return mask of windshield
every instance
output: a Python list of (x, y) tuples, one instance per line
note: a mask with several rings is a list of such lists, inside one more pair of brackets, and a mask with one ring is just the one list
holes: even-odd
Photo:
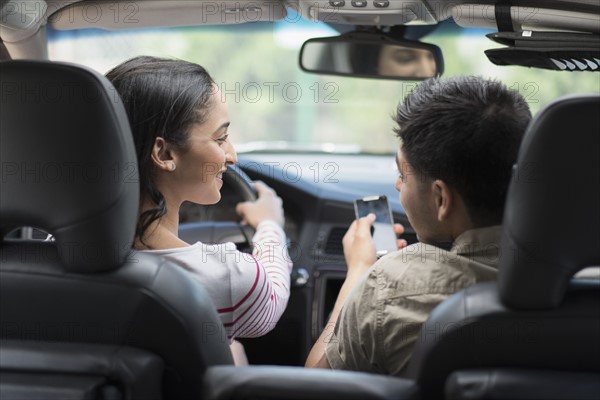
[[(334, 36), (338, 33), (323, 22), (307, 21), (289, 16), (284, 20), (273, 23), (251, 23), (219, 27), (211, 26), (189, 28), (143, 29), (124, 31), (79, 30), (71, 31), (50, 30), (50, 60), (82, 63), (104, 73), (119, 63), (136, 55), (149, 55), (180, 58), (201, 64), (212, 74), (229, 106), (232, 118), (231, 135), (239, 152), (265, 149), (274, 150), (290, 149), (320, 151), (378, 153), (390, 154), (397, 150), (392, 117), (396, 104), (419, 82), (382, 80), (318, 75), (302, 72), (298, 66), (298, 52), (303, 42), (310, 37)], [(498, 78), (523, 94), (534, 112), (558, 96), (576, 93), (600, 91), (600, 74), (573, 72), (567, 73), (515, 67), (497, 67), (487, 60), (483, 50), (499, 46), (483, 37), (488, 30), (460, 30), (452, 23), (446, 23), (422, 40), (440, 46), (445, 56), (445, 75), (474, 74)]]

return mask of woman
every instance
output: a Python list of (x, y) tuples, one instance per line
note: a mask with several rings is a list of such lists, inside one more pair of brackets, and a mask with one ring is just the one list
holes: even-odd
[[(258, 201), (238, 204), (236, 210), (246, 222), (257, 229), (253, 238), (254, 250), (252, 255), (238, 252), (232, 242), (220, 245), (188, 244), (178, 237), (179, 209), (184, 200), (200, 204), (215, 204), (221, 199), (220, 190), (223, 184), (222, 176), (227, 166), (237, 162), (236, 154), (228, 134), (230, 123), (228, 109), (217, 86), (204, 68), (189, 62), (148, 57), (137, 57), (121, 64), (106, 74), (120, 95), (127, 112), (134, 138), (139, 166), (141, 195), (139, 216), (134, 247), (139, 250), (158, 254), (175, 262), (191, 272), (192, 276), (202, 282), (214, 302), (230, 340), (239, 337), (257, 337), (265, 334), (273, 328), (285, 309), (289, 296), (291, 264), (285, 245), (286, 238), (282, 228), (284, 221), (281, 199), (265, 184), (257, 182)], [(236, 359), (239, 344), (235, 341), (232, 349)]]

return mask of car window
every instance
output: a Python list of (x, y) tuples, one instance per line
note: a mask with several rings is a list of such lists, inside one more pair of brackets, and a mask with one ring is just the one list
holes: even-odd
[[(210, 26), (189, 28), (143, 29), (124, 31), (81, 30), (69, 31), (50, 31), (50, 59), (87, 64), (103, 73), (124, 60), (140, 54), (179, 58), (202, 64), (212, 75), (229, 105), (232, 118), (231, 137), (239, 151), (261, 148), (267, 143), (274, 148), (276, 142), (299, 148), (315, 146), (339, 152), (393, 153), (398, 143), (392, 130), (394, 105), (418, 83), (318, 75), (302, 72), (298, 66), (298, 52), (303, 41), (311, 37), (336, 35), (336, 31), (324, 23), (304, 20), (288, 16), (287, 20), (271, 23), (252, 23), (220, 27)], [(500, 46), (482, 37), (489, 31), (479, 30), (461, 30), (452, 23), (446, 23), (422, 40), (440, 46), (445, 54), (445, 75), (472, 74), (495, 77), (521, 92), (535, 112), (560, 95), (600, 91), (600, 75), (581, 72), (559, 72), (519, 67), (497, 67), (487, 60), (483, 50)]]

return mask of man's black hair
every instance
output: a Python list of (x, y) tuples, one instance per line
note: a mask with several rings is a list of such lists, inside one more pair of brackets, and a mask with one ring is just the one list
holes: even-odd
[(398, 124), (396, 132), (401, 140), (402, 152), (411, 169), (425, 179), (441, 179), (459, 193), (465, 203), (472, 221), (478, 227), (500, 224), (513, 165), (516, 161), (518, 151), (522, 138), (531, 119), (531, 113), (525, 99), (517, 92), (494, 80), (471, 76), (459, 76), (446, 79), (433, 78), (423, 82), (415, 88), (398, 107), (395, 120)]

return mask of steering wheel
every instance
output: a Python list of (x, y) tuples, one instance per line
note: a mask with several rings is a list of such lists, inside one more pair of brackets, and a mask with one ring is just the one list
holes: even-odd
[[(188, 243), (192, 244), (199, 241), (203, 243), (214, 244), (228, 242), (234, 242), (240, 250), (249, 250), (251, 246), (251, 239), (256, 231), (252, 226), (236, 221), (204, 221), (202, 222), (193, 222), (181, 223), (179, 227), (179, 237)], [(249, 177), (238, 166), (228, 166), (227, 170), (223, 175), (224, 186), (228, 186), (242, 201), (253, 201), (257, 199), (257, 194)]]

